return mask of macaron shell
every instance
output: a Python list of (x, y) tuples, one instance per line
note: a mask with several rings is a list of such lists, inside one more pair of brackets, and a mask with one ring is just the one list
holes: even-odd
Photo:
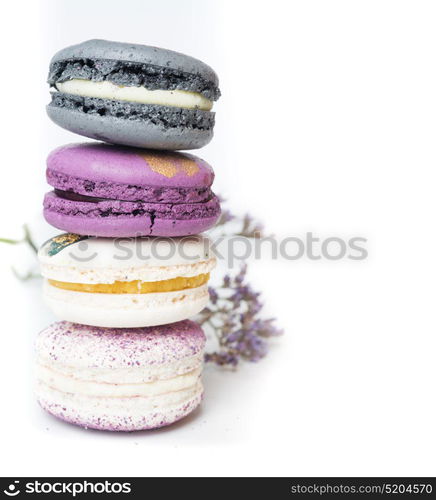
[(55, 54), (51, 61), (51, 65), (57, 62), (78, 59), (93, 60), (97, 59), (121, 61), (132, 63), (147, 64), (164, 68), (173, 69), (177, 71), (198, 75), (218, 87), (218, 78), (215, 72), (208, 65), (193, 57), (171, 50), (150, 46), (130, 43), (126, 43), (97, 39), (93, 39), (81, 43), (64, 48)]
[(195, 203), (205, 202), (211, 199), (213, 194), (209, 187), (178, 187), (129, 184), (111, 181), (107, 181), (89, 180), (85, 178), (71, 175), (51, 169), (47, 169), (47, 182), (58, 191), (71, 194), (100, 199), (106, 199), (128, 201), (145, 201), (149, 203), (168, 203), (172, 204)]
[(111, 238), (128, 237), (154, 236), (167, 237), (176, 237), (194, 235), (205, 231), (213, 227), (219, 218), (219, 214), (209, 217), (179, 220), (159, 219), (153, 219), (147, 215), (129, 218), (116, 217), (116, 218), (107, 217), (103, 219), (95, 218), (89, 218), (59, 214), (51, 210), (44, 210), (44, 216), (47, 222), (58, 229), (83, 235), (88, 235)]
[(154, 429), (170, 425), (182, 419), (195, 410), (201, 402), (203, 396), (203, 392), (201, 384), (192, 394), (188, 393), (182, 402), (167, 406), (161, 401), (160, 406), (151, 411), (145, 409), (148, 398), (118, 398), (114, 402), (114, 398), (93, 398), (62, 393), (46, 386), (39, 385), (36, 390), (38, 402), (43, 409), (55, 417), (69, 423), (85, 428), (108, 431), (128, 432)]
[[(155, 327), (127, 329), (89, 327), (65, 321), (56, 322), (41, 331), (37, 338), (36, 347), (38, 358), (62, 367), (62, 371), (69, 367), (74, 372), (84, 373), (83, 377), (87, 380), (96, 380), (95, 373), (100, 372), (104, 377), (97, 380), (101, 382), (115, 382), (115, 379), (108, 378), (108, 374), (119, 369), (123, 370), (138, 371), (134, 378), (130, 377), (123, 382), (139, 383), (153, 380), (158, 373), (159, 378), (168, 378), (178, 374), (187, 373), (199, 367), (199, 360), (192, 361), (194, 356), (202, 355), (206, 339), (203, 329), (194, 321), (186, 320)], [(187, 359), (190, 363), (186, 364)]]
[(159, 293), (128, 294), (95, 293), (79, 292), (61, 289), (45, 282), (43, 289), (44, 300), (55, 315), (61, 320), (92, 326), (115, 328), (132, 328), (145, 327), (168, 324), (188, 319), (196, 315), (207, 305), (209, 298), (207, 285), (179, 291)]
[[(138, 188), (152, 186), (162, 188), (208, 188), (213, 184), (214, 176), (212, 167), (199, 157), (188, 153), (162, 152), (137, 149), (90, 142), (90, 143), (69, 144), (56, 149), (47, 157), (47, 173), (49, 177), (57, 174), (86, 180), (88, 184), (83, 194), (93, 196), (91, 183), (101, 183), (134, 186)], [(133, 200), (138, 200), (138, 192), (133, 192)], [(101, 192), (96, 195), (101, 196), (106, 193)], [(119, 199), (132, 199), (124, 197)], [(106, 197), (111, 197), (109, 192)]]
[(51, 192), (44, 197), (44, 216), (48, 223), (57, 228), (68, 232), (88, 236), (113, 237), (125, 237), (154, 236), (175, 237), (193, 235), (207, 230), (214, 226), (220, 215), (220, 208), (219, 201), (215, 196), (206, 202), (189, 204), (157, 204), (138, 202), (121, 202), (113, 200), (109, 200), (96, 203), (92, 202), (76, 202), (59, 197), (55, 193)]
[(38, 255), (42, 275), (47, 278), (62, 281), (93, 284), (112, 283), (116, 281), (158, 281), (182, 277), (190, 277), (208, 273), (214, 268), (216, 261), (212, 251), (212, 241), (204, 235), (198, 235), (180, 238), (134, 238), (118, 239), (89, 237), (68, 233), (64, 233), (50, 239), (41, 246)]
[[(101, 103), (98, 108), (87, 107), (86, 102), (95, 105), (96, 100), (84, 99), (85, 105), (71, 106), (67, 107), (52, 103), (47, 106), (47, 113), (50, 119), (59, 126), (74, 133), (97, 140), (113, 144), (117, 144), (141, 148), (146, 148), (162, 150), (188, 150), (201, 148), (210, 142), (213, 136), (213, 122), (204, 124), (201, 129), (193, 126), (203, 117), (213, 117), (214, 113), (176, 108), (170, 110), (169, 108), (157, 109), (153, 106), (143, 107), (144, 111), (141, 117), (133, 119), (133, 115), (127, 110), (132, 107), (131, 103), (112, 102), (122, 108), (118, 117), (107, 114), (105, 110), (111, 103)], [(166, 126), (166, 116), (169, 112), (174, 113), (174, 111), (179, 112), (183, 120), (171, 127)], [(100, 116), (99, 109), (104, 114)]]

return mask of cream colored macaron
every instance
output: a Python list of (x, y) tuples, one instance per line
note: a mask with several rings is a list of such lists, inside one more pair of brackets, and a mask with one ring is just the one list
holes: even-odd
[(152, 326), (171, 323), (192, 317), (204, 308), (208, 300), (207, 284), (210, 272), (215, 266), (216, 260), (212, 253), (210, 240), (202, 235), (182, 238), (148, 238), (116, 239), (88, 237), (67, 233), (51, 238), (41, 247), (38, 256), (44, 281), (44, 299), (58, 318), (76, 323), (101, 327), (130, 328)]
[(118, 329), (92, 327), (63, 321), (54, 323), (40, 333), (36, 342), (37, 363), (36, 368), (36, 395), (41, 406), (52, 415), (67, 422), (84, 427), (109, 431), (132, 431), (155, 428), (171, 424), (189, 414), (200, 404), (203, 393), (201, 378), (205, 341), (205, 336), (201, 328), (194, 322), (190, 320), (148, 328)]

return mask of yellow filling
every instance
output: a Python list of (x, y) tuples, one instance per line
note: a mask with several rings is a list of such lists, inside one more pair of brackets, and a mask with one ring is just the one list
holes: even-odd
[(116, 281), (111, 284), (88, 284), (64, 282), (48, 279), (51, 285), (62, 289), (81, 292), (98, 293), (129, 294), (137, 294), (163, 292), (179, 291), (198, 287), (208, 282), (210, 274), (208, 273), (192, 277), (180, 277), (172, 279), (152, 282), (145, 282), (137, 280), (125, 282), (121, 281)]

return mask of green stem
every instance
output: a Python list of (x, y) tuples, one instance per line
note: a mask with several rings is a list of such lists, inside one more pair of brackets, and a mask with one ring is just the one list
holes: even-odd
[(23, 241), (27, 243), (36, 254), (38, 251), (38, 249), (32, 238), (30, 231), (26, 223), (23, 227), (25, 235)]
[(22, 242), (22, 240), (16, 240), (5, 238), (0, 238), (0, 243), (12, 244), (13, 245), (18, 244)]
[(28, 244), (32, 250), (37, 254), (38, 250), (37, 246), (34, 242), (27, 224), (26, 223), (23, 227), (24, 235), (23, 239), (19, 240), (7, 238), (0, 238), (0, 243), (4, 243), (14, 245), (24, 243)]

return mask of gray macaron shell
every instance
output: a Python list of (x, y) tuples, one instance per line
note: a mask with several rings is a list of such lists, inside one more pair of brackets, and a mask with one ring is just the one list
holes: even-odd
[(131, 120), (127, 117), (103, 116), (96, 114), (90, 114), (66, 108), (48, 105), (47, 110), (48, 115), (52, 121), (63, 128), (86, 137), (111, 143), (142, 148), (169, 150), (187, 150), (200, 148), (209, 143), (213, 136), (213, 128), (204, 130), (181, 127), (167, 128), (148, 119)]
[(97, 39), (93, 39), (82, 43), (65, 48), (55, 54), (51, 61), (51, 64), (61, 61), (75, 59), (89, 59), (94, 60), (99, 59), (114, 60), (153, 65), (198, 75), (214, 84), (217, 88), (219, 83), (216, 73), (206, 64), (201, 61), (190, 56), (166, 49), (143, 45), (110, 41)]

